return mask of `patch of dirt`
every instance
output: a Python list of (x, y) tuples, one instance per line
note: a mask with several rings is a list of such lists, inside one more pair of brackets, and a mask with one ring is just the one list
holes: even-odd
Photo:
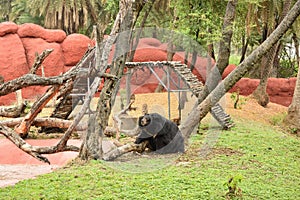
[(39, 175), (49, 173), (59, 167), (55, 165), (24, 165), (18, 164), (20, 165), (0, 165), (0, 172), (1, 170), (0, 179), (0, 187), (4, 187), (16, 184), (18, 182), (21, 180), (33, 178), (37, 177)]
[(265, 107), (260, 106), (252, 96), (240, 96), (240, 108), (238, 109), (234, 109), (234, 102), (232, 98), (231, 100), (231, 94), (229, 93), (227, 94), (226, 95), (226, 112), (231, 115), (237, 118), (245, 119), (258, 122), (268, 124), (272, 124), (270, 123), (272, 119), (272, 118), (276, 116), (283, 115), (287, 112), (287, 107), (278, 104), (272, 103), (271, 102)]
[[(193, 148), (188, 148), (184, 155), (180, 157), (179, 158), (177, 161), (179, 163), (184, 162), (182, 163), (187, 163), (195, 159), (195, 158), (200, 159), (209, 160), (219, 155), (232, 156), (242, 156), (243, 154), (242, 152), (230, 148), (220, 147), (212, 147), (199, 144), (195, 146), (195, 144)], [(196, 148), (200, 145), (202, 147), (198, 148)]]
[[(207, 159), (211, 159), (216, 156), (219, 155), (231, 156), (235, 155), (238, 156), (242, 156), (243, 154), (242, 152), (235, 150), (234, 150), (230, 148), (212, 148), (208, 153), (203, 155), (202, 158)], [(198, 152), (200, 155), (201, 157), (202, 149)]]

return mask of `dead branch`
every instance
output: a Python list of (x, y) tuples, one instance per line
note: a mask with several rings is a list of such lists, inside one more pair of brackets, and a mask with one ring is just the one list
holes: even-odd
[(112, 137), (116, 135), (118, 130), (116, 129), (118, 128), (112, 127), (107, 126), (104, 131), (104, 135), (108, 137)]
[[(35, 118), (32, 124), (33, 126), (40, 127), (55, 127), (63, 129), (67, 129), (73, 122), (69, 120), (63, 120), (65, 119), (46, 117), (48, 118)], [(12, 119), (0, 121), (0, 125), (11, 127), (14, 127), (18, 125), (22, 122), (24, 118), (15, 118), (13, 119)], [(75, 128), (75, 130), (80, 131), (85, 131), (87, 128), (87, 124), (77, 124)]]
[(41, 53), (42, 54), (36, 56), (34, 63), (32, 66), (30, 71), (28, 72), (31, 74), (35, 74), (37, 70), (41, 65), (45, 59), (53, 50), (54, 49), (47, 49), (45, 50)]
[[(91, 86), (89, 91), (85, 96), (85, 100), (83, 104), (81, 109), (74, 119), (73, 122), (65, 133), (61, 140), (58, 144), (58, 148), (63, 148), (66, 144), (77, 124), (80, 122), (86, 111), (89, 107), (91, 100), (95, 94), (97, 92), (102, 80), (98, 75), (94, 80)], [(96, 64), (96, 70), (100, 72), (104, 73), (108, 67), (107, 64), (108, 59), (110, 50), (109, 52), (107, 50), (103, 52), (100, 61), (102, 62)], [(111, 49), (112, 46), (116, 38), (116, 35), (110, 35), (106, 42), (105, 43), (103, 48), (106, 49)]]
[(15, 132), (19, 134), (23, 138), (27, 136), (29, 130), (31, 125), (38, 114), (46, 105), (53, 97), (58, 91), (60, 87), (61, 86), (51, 86), (46, 92), (39, 100), (34, 103), (29, 113), (25, 116), (23, 120), (18, 127), (15, 128)]
[(0, 96), (3, 96), (10, 93), (15, 91), (29, 86), (33, 86), (37, 85), (41, 86), (54, 85), (60, 85), (67, 81), (67, 80), (76, 76), (76, 70), (72, 70), (71, 72), (66, 74), (57, 76), (49, 77), (41, 77), (37, 75), (33, 74), (26, 74), (18, 78), (4, 83), (0, 85)]
[(122, 110), (115, 115), (113, 117), (114, 123), (116, 127), (114, 127), (115, 129), (108, 128), (105, 132), (109, 131), (116, 134), (117, 141), (119, 139), (118, 136), (119, 138), (118, 134), (121, 132), (130, 137), (132, 137), (138, 135), (139, 131), (138, 127), (132, 130), (122, 130), (121, 125), (122, 127), (122, 121), (120, 117), (123, 115), (128, 115), (127, 112), (133, 109), (137, 109), (136, 108), (132, 108), (132, 104), (136, 101), (135, 100), (134, 96), (131, 96), (130, 101), (130, 103)]
[(18, 78), (0, 84), (0, 96), (3, 96), (10, 93), (15, 91), (29, 86), (33, 86), (37, 85), (41, 86), (54, 85), (61, 85), (70, 79), (74, 79), (77, 75), (80, 69), (81, 68), (87, 64), (94, 56), (95, 50), (94, 48), (88, 50), (80, 62), (75, 66), (65, 73), (61, 75), (50, 77), (41, 77), (37, 75), (33, 74), (26, 74)]
[(13, 131), (7, 127), (0, 125), (0, 133), (4, 135), (6, 137), (18, 147), (25, 152), (37, 159), (43, 162), (50, 164), (49, 160), (45, 157), (36, 152), (34, 147), (25, 142), (20, 136)]
[(13, 118), (18, 117), (22, 114), (26, 106), (26, 103), (21, 103), (20, 105), (12, 106), (1, 106), (0, 109), (0, 116), (5, 117)]
[(57, 148), (57, 144), (56, 146), (49, 147), (45, 147), (33, 146), (29, 144), (24, 140), (15, 132), (11, 129), (7, 127), (0, 124), (0, 134), (2, 134), (12, 142), (19, 148), (30, 155), (39, 160), (46, 163), (50, 164), (50, 161), (45, 157), (40, 154), (49, 154), (56, 153), (64, 151), (74, 151), (78, 152), (79, 150), (79, 148), (75, 146), (71, 145), (68, 145), (61, 149)]
[(60, 147), (58, 148), (63, 148), (66, 144), (71, 135), (75, 129), (76, 125), (79, 123), (86, 112), (87, 108), (88, 109), (92, 98), (98, 89), (100, 84), (101, 79), (98, 77), (96, 77), (89, 92), (86, 94), (84, 104), (83, 104), (81, 109), (77, 115), (75, 117), (72, 123), (68, 128), (64, 135), (61, 139), (58, 145)]
[(147, 143), (147, 141), (145, 141), (139, 144), (131, 143), (129, 143), (127, 144), (114, 149), (111, 151), (107, 153), (103, 156), (103, 160), (109, 161), (113, 160), (122, 155), (129, 152), (134, 151), (141, 153), (142, 152), (145, 150)]
[[(69, 80), (61, 86), (56, 98), (56, 104), (55, 108), (50, 116), (51, 118), (55, 118), (66, 119), (68, 118), (73, 109), (73, 103), (74, 99), (69, 94), (71, 93), (73, 86), (74, 82), (73, 80)], [(42, 132), (46, 131), (48, 129), (47, 127), (43, 127), (42, 130)], [(77, 104), (77, 103), (78, 102), (74, 103)]]
[[(106, 137), (111, 137), (115, 136), (118, 132), (120, 132), (117, 128), (113, 127), (111, 127), (107, 126), (104, 131), (104, 135), (108, 136)], [(125, 135), (129, 137), (133, 137), (139, 134), (140, 132), (140, 130), (137, 126), (135, 129), (131, 130), (121, 130), (121, 132), (125, 134)], [(0, 123), (1, 125), (1, 121)]]

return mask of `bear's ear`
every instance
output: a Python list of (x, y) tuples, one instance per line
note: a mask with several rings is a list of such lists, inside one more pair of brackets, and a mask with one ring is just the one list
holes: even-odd
[(138, 120), (138, 126), (141, 127), (142, 126), (141, 122), (144, 116), (140, 116)]
[(139, 117), (138, 124), (141, 128), (142, 127), (149, 125), (147, 124), (150, 124), (151, 120), (151, 117), (147, 114), (146, 115)]

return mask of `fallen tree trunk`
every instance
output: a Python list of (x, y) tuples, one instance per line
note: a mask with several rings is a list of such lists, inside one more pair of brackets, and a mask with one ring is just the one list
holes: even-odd
[(119, 129), (115, 127), (113, 127), (107, 126), (104, 131), (104, 135), (108, 137), (111, 137), (116, 136), (117, 141), (120, 138), (117, 138), (117, 134), (120, 132), (121, 132), (126, 135), (126, 136), (131, 137), (137, 136), (140, 132), (140, 131), (137, 126), (135, 129), (131, 130), (122, 130), (122, 128), (119, 132)]
[[(49, 117), (47, 118), (35, 118), (32, 124), (33, 126), (40, 127), (54, 127), (63, 129), (67, 129), (73, 122), (74, 121), (61, 119), (57, 118), (53, 118)], [(15, 126), (20, 124), (24, 118), (15, 118), (13, 119), (12, 119), (0, 121), (0, 125), (11, 127), (15, 127)], [(77, 124), (75, 128), (76, 131), (83, 131), (87, 129), (87, 124)]]
[[(73, 80), (69, 80), (63, 85), (61, 87), (56, 97), (55, 101), (56, 103), (55, 108), (50, 117), (51, 118), (68, 119), (69, 116), (73, 109), (74, 99), (70, 94), (72, 90), (73, 86)], [(49, 133), (58, 132), (64, 132), (64, 130), (57, 127), (49, 126), (42, 126), (39, 132), (45, 132)], [(77, 102), (74, 103), (77, 104)]]
[(20, 117), (20, 116), (23, 112), (26, 106), (26, 104), (24, 103), (19, 104), (21, 105), (12, 106), (6, 107), (8, 106), (1, 106), (0, 109), (0, 116), (5, 117), (11, 118)]
[(146, 141), (143, 142), (139, 144), (131, 143), (129, 143), (127, 144), (114, 149), (111, 151), (107, 153), (103, 156), (103, 160), (108, 161), (109, 161), (113, 160), (122, 155), (129, 152), (134, 151), (138, 152), (140, 153), (144, 151), (148, 142)]

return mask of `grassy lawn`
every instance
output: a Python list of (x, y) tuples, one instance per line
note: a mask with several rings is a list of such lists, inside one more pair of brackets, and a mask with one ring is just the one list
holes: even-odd
[[(22, 181), (13, 186), (0, 189), (0, 199), (131, 199), (225, 199), (228, 188), (225, 183), (232, 177), (242, 177), (241, 182), (236, 183), (240, 193), (230, 199), (300, 199), (300, 142), (299, 138), (284, 133), (277, 129), (267, 125), (241, 118), (234, 118), (236, 125), (232, 130), (224, 131), (210, 129), (201, 131), (202, 133), (193, 136), (190, 148), (185, 154), (179, 157), (154, 158), (148, 157), (126, 162), (114, 162), (92, 161), (86, 164), (73, 163), (52, 173), (40, 176), (35, 179)], [(204, 143), (211, 146), (206, 157), (203, 156)], [(202, 127), (206, 127), (203, 123)]]

